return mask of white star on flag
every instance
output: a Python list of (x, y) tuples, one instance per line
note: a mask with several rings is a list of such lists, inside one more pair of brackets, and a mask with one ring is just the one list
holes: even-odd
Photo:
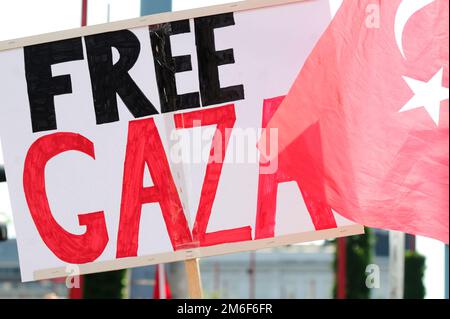
[(441, 101), (449, 99), (449, 88), (443, 87), (442, 84), (443, 67), (427, 82), (425, 82), (404, 76), (402, 76), (414, 93), (414, 95), (398, 112), (403, 112), (417, 108), (424, 107), (437, 126), (439, 125), (440, 105)]

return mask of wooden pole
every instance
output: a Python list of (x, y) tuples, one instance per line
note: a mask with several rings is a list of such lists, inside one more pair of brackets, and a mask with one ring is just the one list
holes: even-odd
[(185, 262), (185, 266), (187, 275), (188, 289), (188, 295), (190, 299), (202, 299), (203, 297), (203, 291), (201, 281), (199, 266), (198, 259), (196, 258), (194, 259), (186, 260)]

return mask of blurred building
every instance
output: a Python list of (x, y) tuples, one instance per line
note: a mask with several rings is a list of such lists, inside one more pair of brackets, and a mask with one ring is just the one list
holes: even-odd
[(129, 273), (129, 299), (152, 299), (154, 290), (155, 282), (156, 266), (145, 266), (147, 267), (142, 267), (131, 269)]
[(8, 239), (10, 240), (0, 242), (0, 299), (11, 298), (67, 298), (67, 290), (64, 280), (46, 280), (33, 282), (23, 283), (21, 281), (16, 240), (14, 239)]
[[(206, 296), (210, 298), (281, 298), (322, 299), (332, 298), (334, 279), (333, 261), (335, 252), (334, 246), (326, 242), (322, 245), (310, 244), (294, 245), (255, 252), (235, 254), (207, 258), (203, 258), (200, 263), (202, 281)], [(379, 271), (380, 287), (371, 289), (371, 299), (389, 299), (389, 231), (378, 229), (372, 229), (375, 237), (375, 244), (373, 254), (372, 263), (378, 266)], [(414, 250), (415, 243), (414, 236), (406, 235), (405, 242), (405, 249)]]
[[(297, 245), (254, 252), (227, 255), (202, 259), (200, 265), (203, 285), (206, 297), (213, 298), (264, 298), (328, 299), (332, 297), (334, 278), (333, 262), (335, 250), (333, 245), (329, 244), (319, 245), (308, 244), (304, 245)], [(388, 255), (384, 256), (375, 256), (373, 262), (379, 266), (380, 272), (380, 288), (372, 290), (372, 298), (388, 298)]]
[(296, 298), (302, 299), (332, 298), (333, 274), (332, 266), (334, 250), (331, 245), (294, 245), (288, 247), (272, 249), (255, 252), (226, 255), (217, 257), (205, 258), (201, 260), (201, 272), (203, 285), (206, 297), (219, 298)]

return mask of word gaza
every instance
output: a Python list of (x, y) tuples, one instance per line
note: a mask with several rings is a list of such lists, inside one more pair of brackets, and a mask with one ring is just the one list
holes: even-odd
[[(207, 229), (213, 206), (231, 131), (236, 120), (235, 106), (231, 104), (226, 106), (206, 109), (174, 115), (175, 128), (180, 129), (192, 128), (201, 123), (202, 126), (216, 125), (216, 131), (213, 137), (199, 204), (192, 233), (189, 228), (161, 139), (153, 118), (148, 118), (129, 122), (122, 188), (119, 229), (117, 239), (116, 258), (137, 256), (139, 237), (138, 239), (142, 205), (150, 203), (159, 203), (171, 243), (174, 250), (252, 240), (252, 227), (248, 226), (208, 233)], [(93, 261), (101, 255), (109, 240), (103, 212), (79, 215), (79, 224), (88, 227), (84, 235), (72, 234), (63, 229), (54, 219), (45, 192), (45, 167), (48, 161), (59, 154), (69, 151), (81, 152), (95, 159), (94, 144), (87, 138), (75, 133), (53, 133), (37, 139), (30, 148), (25, 160), (23, 180), (24, 190), (30, 212), (43, 241), (56, 256), (66, 262), (79, 264)], [(295, 180), (299, 186), (301, 181), (283, 171), (283, 161), (275, 172), (271, 174), (260, 174), (256, 219), (255, 239), (274, 237), (276, 195), (278, 184)], [(311, 208), (310, 213), (316, 229), (336, 228), (336, 223), (330, 209), (317, 209), (321, 204), (310, 199), (305, 203)], [(281, 98), (266, 101), (263, 109), (271, 111), (282, 102)], [(147, 166), (154, 184), (150, 187), (143, 187), (144, 171)], [(261, 165), (267, 164), (262, 161)]]

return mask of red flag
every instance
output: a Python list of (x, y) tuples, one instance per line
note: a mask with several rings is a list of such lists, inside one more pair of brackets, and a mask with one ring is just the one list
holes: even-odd
[[(288, 169), (292, 175), (303, 176), (302, 187), (311, 197), (324, 202), (341, 215), (364, 225), (422, 235), (449, 242), (449, 112), (448, 96), (449, 76), (449, 24), (449, 0), (397, 0), (383, 1), (365, 0), (355, 1), (349, 0), (344, 2), (309, 57), (290, 91), (266, 127), (279, 129), (279, 153), (299, 154), (302, 159), (310, 162), (300, 165), (292, 159)], [(315, 168), (314, 178), (309, 178), (304, 166)], [(317, 135), (305, 134), (309, 128), (318, 126)], [(319, 139), (321, 143), (314, 143), (313, 139)]]
[(153, 295), (153, 299), (171, 299), (171, 292), (169, 283), (167, 279), (167, 275), (165, 271), (163, 263), (156, 266), (155, 282)]

